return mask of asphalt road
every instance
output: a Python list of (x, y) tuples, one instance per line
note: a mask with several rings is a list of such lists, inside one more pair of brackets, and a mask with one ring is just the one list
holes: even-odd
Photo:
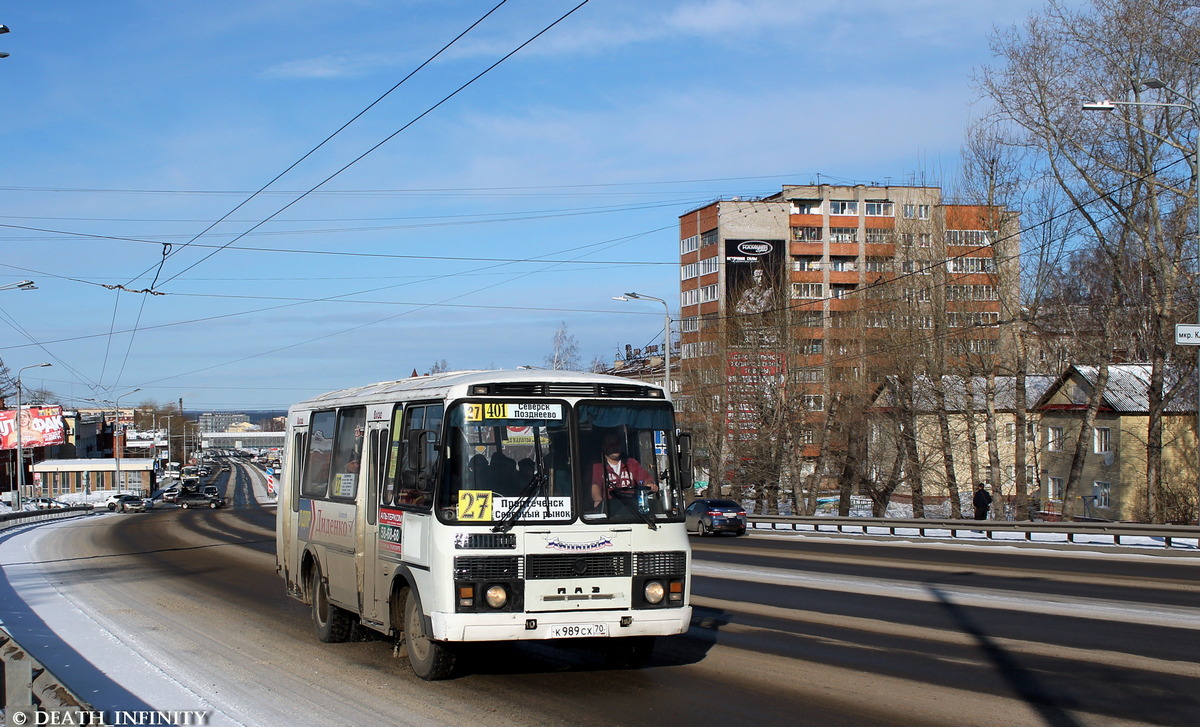
[(183, 511), (167, 505), (145, 514), (107, 514), (82, 520), (39, 540), (37, 558), (57, 589), (170, 675), (246, 724), (374, 725), (378, 724), (599, 725), (1037, 725), (1196, 724), (1200, 702), (1200, 555), (1130, 555), (1128, 549), (1054, 550), (975, 544), (908, 543), (860, 537), (750, 537), (694, 539), (693, 626), (687, 635), (661, 640), (649, 667), (635, 671), (607, 670), (597, 654), (550, 644), (502, 645), (471, 648), (466, 674), (447, 682), (422, 683), (386, 640), (371, 638), (340, 645), (319, 644), (313, 635), (306, 606), (285, 597), (274, 564), (274, 510), (248, 498), (248, 473), (236, 468), (227, 483), (230, 509)]

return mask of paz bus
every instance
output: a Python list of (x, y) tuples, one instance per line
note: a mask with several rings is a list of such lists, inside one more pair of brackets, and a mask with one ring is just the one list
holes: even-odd
[(346, 641), (355, 623), (398, 638), (416, 675), (429, 681), (453, 674), (461, 643), (552, 639), (598, 647), (613, 666), (636, 667), (648, 660), (656, 637), (683, 633), (689, 628), (691, 554), (684, 526), (684, 495), (690, 488), (689, 436), (677, 433), (672, 406), (661, 387), (615, 376), (523, 368), (511, 371), (449, 372), (334, 391), (290, 407), (277, 519), (277, 567), (289, 595), (310, 605), (316, 636), (323, 642)]

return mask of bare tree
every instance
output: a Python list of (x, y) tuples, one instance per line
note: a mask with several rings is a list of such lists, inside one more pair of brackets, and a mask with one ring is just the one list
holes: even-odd
[[(1161, 484), (1162, 414), (1174, 391), (1164, 385), (1167, 368), (1194, 367), (1195, 351), (1178, 352), (1169, 333), (1174, 324), (1194, 310), (1185, 287), (1188, 261), (1196, 254), (1185, 222), (1195, 210), (1192, 171), (1183, 159), (1191, 150), (1196, 121), (1183, 109), (1131, 106), (1115, 118), (1080, 113), (1080, 99), (1129, 98), (1135, 102), (1170, 100), (1144, 96), (1143, 80), (1157, 75), (1178, 88), (1197, 89), (1200, 71), (1194, 63), (1200, 43), (1195, 4), (1187, 0), (1095, 0), (1078, 11), (1057, 0), (1051, 0), (1042, 14), (1031, 18), (1023, 27), (998, 33), (992, 43), (1002, 65), (982, 71), (979, 86), (995, 104), (995, 116), (1021, 132), (1016, 143), (1038, 153), (1038, 168), (1051, 178), (1077, 208), (1084, 227), (1078, 243), (1095, 246), (1111, 264), (1106, 271), (1116, 295), (1126, 307), (1120, 314), (1123, 329), (1140, 329), (1141, 348), (1152, 367), (1147, 432), (1148, 456), (1145, 487), (1150, 520), (1162, 520), (1158, 500)], [(1112, 308), (1107, 308), (1098, 343), (1111, 345), (1121, 338), (1113, 328)], [(1110, 346), (1097, 347), (1095, 362), (1103, 367), (1113, 354)]]
[(552, 352), (546, 356), (545, 362), (552, 370), (579, 370), (581, 365), (579, 344), (575, 336), (569, 332), (567, 323), (563, 321), (559, 325), (554, 334), (552, 342)]

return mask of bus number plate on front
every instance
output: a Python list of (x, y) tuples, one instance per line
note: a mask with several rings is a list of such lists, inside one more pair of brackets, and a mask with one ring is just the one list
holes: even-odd
[(551, 629), (550, 638), (557, 638), (608, 637), (607, 625), (602, 623), (594, 624), (567, 624), (553, 625)]

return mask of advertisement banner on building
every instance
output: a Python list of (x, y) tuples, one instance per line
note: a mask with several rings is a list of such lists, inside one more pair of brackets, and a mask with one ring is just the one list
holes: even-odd
[(786, 250), (786, 240), (726, 240), (725, 246), (726, 296), (726, 308), (742, 314), (762, 313), (785, 305), (787, 300), (783, 293), (784, 269), (783, 263)]
[(65, 430), (61, 406), (52, 406), (40, 407), (23, 407), (19, 417), (16, 410), (0, 410), (0, 450), (16, 449), (18, 441), (17, 427), (19, 420), (21, 447), (26, 448), (59, 445), (65, 443)]

